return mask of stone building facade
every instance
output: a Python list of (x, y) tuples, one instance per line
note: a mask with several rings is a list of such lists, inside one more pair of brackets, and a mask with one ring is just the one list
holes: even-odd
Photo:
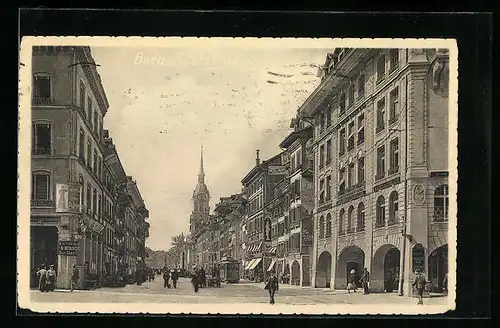
[(322, 71), (322, 82), (300, 108), (301, 116), (315, 122), (314, 132), (315, 180), (313, 286), (345, 289), (347, 273), (354, 269), (358, 276), (365, 266), (371, 272), (371, 290), (376, 291), (396, 291), (400, 285), (407, 296), (411, 294), (411, 284), (416, 268), (424, 271), (435, 290), (440, 292), (447, 269), (448, 157), (447, 151), (448, 79), (448, 54), (442, 49), (336, 49), (328, 57)]
[(32, 63), (33, 67), (32, 118), (32, 141), (31, 174), (32, 178), (31, 199), (31, 231), (30, 235), (31, 255), (31, 272), (35, 271), (41, 264), (54, 265), (58, 274), (57, 288), (69, 288), (69, 273), (73, 265), (77, 265), (83, 273), (96, 276), (102, 273), (116, 273), (116, 242), (114, 237), (116, 222), (112, 216), (112, 210), (116, 196), (115, 189), (117, 181), (110, 179), (110, 168), (105, 164), (106, 152), (105, 133), (103, 129), (103, 119), (109, 107), (102, 84), (89, 48), (85, 47), (55, 47), (33, 47)]

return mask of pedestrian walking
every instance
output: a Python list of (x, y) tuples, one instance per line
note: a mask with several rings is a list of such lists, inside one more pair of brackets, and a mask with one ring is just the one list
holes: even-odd
[(265, 286), (265, 289), (269, 291), (269, 303), (271, 304), (275, 304), (275, 300), (274, 297), (275, 293), (279, 288), (279, 282), (277, 277), (276, 277), (274, 272), (271, 272), (271, 275)]
[(423, 294), (427, 282), (425, 278), (421, 273), (420, 270), (417, 269), (415, 272), (416, 275), (414, 280), (413, 285), (417, 291), (418, 295), (418, 299), (419, 299), (417, 304), (423, 305)]
[(199, 280), (198, 273), (195, 271), (192, 276), (191, 280), (195, 293), (197, 293), (199, 288), (200, 281)]
[(39, 291), (44, 292), (48, 291), (47, 290), (46, 282), (47, 278), (47, 270), (45, 264), (42, 264), (40, 268), (37, 273), (37, 275), (39, 278)]
[(369, 294), (369, 289), (370, 275), (366, 267), (363, 270), (361, 278), (361, 280), (363, 287), (363, 295), (365, 295)]
[(50, 265), (48, 270), (47, 271), (47, 277), (46, 281), (47, 291), (53, 291), (55, 290), (56, 276), (56, 272), (54, 269), (54, 265)]
[(168, 287), (169, 289), (170, 287), (170, 282), (169, 284), (170, 277), (170, 273), (168, 268), (166, 266), (163, 273), (164, 284), (164, 288)]
[(174, 290), (176, 287), (177, 289), (177, 283), (179, 275), (178, 271), (176, 270), (178, 269), (173, 269), (171, 272), (171, 277)]
[(355, 271), (353, 268), (348, 275), (348, 279), (347, 290), (349, 294), (352, 289), (354, 293), (355, 291), (356, 293), (356, 280)]
[(70, 285), (70, 289), (72, 293), (73, 291), (77, 285), (79, 277), (79, 271), (75, 264), (74, 263), (72, 270)]

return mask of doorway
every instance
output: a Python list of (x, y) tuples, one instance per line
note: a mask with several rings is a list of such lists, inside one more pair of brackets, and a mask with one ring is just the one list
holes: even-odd
[[(362, 287), (361, 284), (360, 280), (361, 268), (358, 262), (348, 262), (346, 266), (346, 277), (349, 277), (351, 271), (354, 270), (355, 272), (355, 277), (356, 287), (360, 288)], [(346, 287), (348, 282), (346, 279)]]
[(31, 287), (36, 287), (38, 284), (36, 277), (36, 273), (41, 266), (44, 265), (46, 266), (53, 265), (57, 273), (58, 265), (58, 253), (57, 249), (58, 243), (58, 231), (57, 227), (31, 227), (31, 234), (30, 239), (31, 243), (30, 248), (31, 253), (30, 270), (32, 278), (30, 282)]
[(445, 277), (448, 271), (448, 245), (443, 245), (435, 250), (430, 254), (428, 263), (429, 273), (429, 279), (432, 284), (432, 291), (435, 292), (440, 293), (444, 292), (447, 288), (445, 280)]

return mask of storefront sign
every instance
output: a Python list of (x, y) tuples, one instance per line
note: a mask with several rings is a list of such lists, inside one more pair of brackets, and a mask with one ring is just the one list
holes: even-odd
[(412, 252), (412, 256), (413, 272), (416, 272), (418, 269), (421, 273), (425, 271), (425, 252), (424, 247), (420, 244), (418, 244), (413, 247)]
[(271, 220), (266, 218), (265, 223), (264, 239), (266, 242), (271, 241)]
[(313, 240), (313, 236), (312, 229), (313, 231), (312, 221), (311, 219), (307, 219), (302, 221), (302, 245), (307, 246), (311, 245)]
[(67, 212), (69, 208), (69, 201), (68, 197), (69, 191), (69, 185), (67, 184), (61, 184), (57, 183), (56, 186), (56, 212)]
[(79, 252), (79, 242), (77, 241), (60, 241), (59, 244), (59, 255), (74, 256), (78, 256)]
[(288, 174), (288, 170), (287, 166), (269, 166), (268, 169), (268, 174), (271, 175), (284, 175)]

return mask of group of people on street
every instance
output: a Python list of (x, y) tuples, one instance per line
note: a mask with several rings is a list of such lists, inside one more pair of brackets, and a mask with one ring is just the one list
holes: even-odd
[[(368, 295), (369, 293), (370, 274), (366, 267), (362, 270), (361, 276), (359, 280), (361, 282), (363, 290), (363, 295)], [(347, 292), (350, 293), (351, 291), (356, 292), (357, 288), (358, 278), (354, 269), (352, 269), (349, 274), (347, 280)]]
[(48, 266), (48, 267), (44, 264), (42, 264), (37, 272), (37, 276), (39, 280), (38, 288), (41, 292), (45, 292), (54, 291), (57, 278), (57, 275), (53, 265)]
[(195, 292), (196, 294), (201, 286), (202, 288), (207, 286), (207, 280), (206, 273), (203, 267), (202, 267), (198, 269), (194, 269), (194, 271), (191, 276), (191, 281)]
[[(177, 284), (179, 277), (179, 272), (177, 269), (173, 269), (169, 270), (166, 266), (163, 271), (164, 287), (165, 288), (171, 288), (173, 285), (173, 288), (177, 288)], [(170, 284), (170, 280), (172, 280), (172, 285)]]

